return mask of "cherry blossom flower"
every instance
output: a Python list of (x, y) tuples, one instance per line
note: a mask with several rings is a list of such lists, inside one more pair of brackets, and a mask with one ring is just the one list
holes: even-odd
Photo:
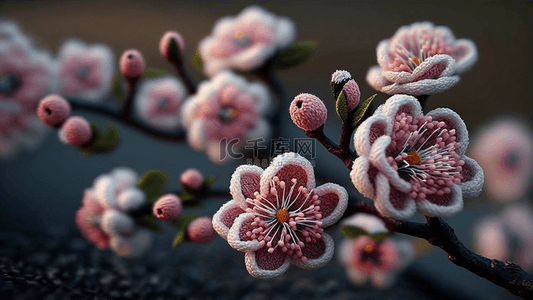
[(473, 141), (471, 149), (471, 155), (481, 166), (484, 170), (487, 184), (485, 189), (491, 198), (497, 201), (512, 201), (521, 198), (527, 191), (530, 185), (531, 178), (533, 171), (533, 134), (526, 124), (517, 119), (503, 119), (494, 122), (484, 127)]
[(64, 96), (94, 102), (102, 101), (109, 92), (111, 88), (112, 80), (115, 68), (113, 51), (107, 45), (103, 44), (86, 45), (82, 41), (71, 39), (63, 43), (60, 47), (58, 57), (58, 75), (59, 93)]
[(139, 178), (136, 172), (128, 168), (120, 167), (113, 170), (108, 174), (101, 175), (95, 179), (92, 187), (86, 190), (82, 207), (76, 212), (76, 224), (84, 236), (100, 248), (106, 248), (110, 246), (113, 251), (119, 255), (126, 256), (140, 256), (148, 249), (151, 243), (151, 236), (149, 232), (137, 225), (134, 219), (129, 213), (142, 207), (146, 202), (146, 195), (136, 187)]
[(464, 155), (469, 141), (467, 128), (458, 114), (448, 108), (438, 108), (424, 115), (416, 98), (406, 95), (394, 95), (375, 111), (373, 116), (364, 121), (357, 129), (354, 139), (355, 148), (359, 156), (354, 162), (350, 176), (355, 186), (364, 196), (374, 199), (375, 205), (379, 212), (385, 216), (401, 219), (410, 218), (417, 209), (427, 216), (449, 216), (461, 211), (463, 207), (463, 199), (479, 195), (483, 185), (483, 171), (474, 160)]
[(513, 204), (506, 208), (498, 214), (489, 216), (484, 218), (475, 225), (473, 232), (474, 247), (478, 253), (491, 259), (506, 260), (510, 260), (518, 264), (526, 270), (533, 271), (533, 211), (527, 206), (523, 204)]
[(234, 68), (239, 70), (248, 71), (260, 67), (276, 54), (276, 52), (289, 46), (294, 42), (296, 35), (296, 30), (295, 26), (291, 20), (285, 17), (278, 17), (258, 6), (250, 6), (242, 11), (237, 17), (225, 17), (219, 20), (215, 25), (212, 34), (201, 41), (198, 48), (202, 59), (205, 73), (209, 76), (213, 76), (222, 70)]
[(135, 105), (137, 113), (142, 120), (153, 127), (169, 131), (177, 129), (180, 124), (180, 114), (181, 104), (186, 96), (186, 90), (182, 83), (177, 79), (173, 77), (165, 77), (161, 78), (148, 80), (143, 81), (135, 98)]
[(271, 107), (271, 101), (269, 93), (265, 86), (257, 82), (249, 83), (243, 78), (228, 72), (222, 72), (208, 81), (204, 82), (200, 85), (197, 93), (189, 98), (184, 105), (182, 112), (182, 120), (184, 127), (188, 129), (187, 135), (189, 145), (196, 150), (206, 150), (211, 160), (216, 163), (222, 163), (230, 159), (226, 154), (226, 148), (220, 146), (223, 137), (228, 141), (236, 141), (234, 151), (244, 145), (246, 140), (261, 138), (267, 139), (270, 131), (269, 125), (264, 117), (269, 111)]
[(381, 241), (376, 241), (367, 236), (361, 236), (355, 239), (347, 239), (343, 241), (340, 247), (339, 252), (340, 261), (346, 268), (346, 273), (349, 279), (356, 285), (362, 285), (370, 281), (375, 287), (382, 288), (390, 287), (395, 281), (396, 277), (414, 258), (414, 249), (411, 243), (406, 240), (400, 240), (388, 239)]
[(275, 158), (267, 169), (249, 165), (243, 165), (237, 168), (230, 181), (230, 192), (233, 198), (219, 209), (213, 218), (213, 226), (219, 235), (228, 241), (229, 245), (239, 251), (245, 252), (245, 263), (248, 271), (253, 277), (268, 278), (278, 276), (287, 270), (291, 262), (303, 268), (311, 269), (323, 266), (333, 257), (334, 245), (332, 238), (322, 230), (338, 221), (347, 207), (348, 197), (346, 190), (341, 186), (331, 183), (315, 187), (314, 172), (310, 162), (296, 153), (286, 153)]
[(443, 92), (456, 84), (459, 80), (458, 74), (465, 72), (473, 66), (477, 60), (477, 50), (475, 45), (471, 40), (465, 39), (456, 40), (450, 29), (443, 26), (435, 26), (428, 21), (401, 27), (392, 38), (381, 41), (377, 48), (377, 58), (379, 66), (371, 67), (367, 74), (367, 82), (377, 90), (389, 94), (428, 95)]

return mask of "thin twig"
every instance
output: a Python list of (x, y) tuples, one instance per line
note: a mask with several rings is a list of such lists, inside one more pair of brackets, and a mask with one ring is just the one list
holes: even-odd
[(325, 135), (323, 131), (323, 125), (316, 130), (310, 131), (305, 131), (306, 135), (317, 140), (325, 147), (327, 151), (331, 153), (337, 157), (350, 169), (352, 168), (354, 157), (353, 151), (346, 151), (342, 149)]

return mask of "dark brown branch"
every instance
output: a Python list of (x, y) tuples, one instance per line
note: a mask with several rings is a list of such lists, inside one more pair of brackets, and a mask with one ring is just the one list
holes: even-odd
[(353, 118), (355, 111), (355, 110), (350, 111), (348, 114), (347, 122), (342, 124), (342, 128), (341, 135), (339, 143), (339, 148), (344, 151), (349, 153), (352, 158), (355, 157), (355, 153), (351, 150), (349, 145), (350, 145), (351, 138), (356, 127), (355, 127), (351, 125), (351, 121)]
[(358, 202), (356, 206), (346, 211), (343, 218), (358, 212), (362, 212), (375, 215), (384, 221), (387, 228), (391, 231), (425, 239), (431, 244), (440, 248), (448, 254), (448, 259), (455, 264), (466, 269), (475, 274), (488, 280), (493, 283), (506, 289), (514, 295), (527, 299), (533, 299), (533, 276), (523, 270), (520, 266), (509, 261), (504, 262), (480, 256), (469, 249), (457, 238), (452, 227), (443, 220), (439, 218), (427, 218), (427, 224), (405, 221), (401, 221), (382, 216), (376, 209), (374, 205), (366, 202)]
[(323, 125), (316, 130), (310, 131), (305, 131), (306, 135), (317, 140), (325, 147), (327, 151), (338, 157), (350, 170), (353, 164), (354, 156), (353, 151), (346, 151), (342, 149), (332, 141), (324, 134), (323, 129)]
[(176, 70), (183, 81), (184, 82), (189, 94), (191, 94), (191, 95), (196, 93), (197, 89), (196, 83), (194, 82), (192, 78), (186, 70), (181, 59), (176, 60), (174, 59), (169, 59), (169, 61), (176, 69)]
[(137, 89), (137, 84), (139, 80), (139, 77), (131, 78), (126, 77), (126, 79), (128, 83), (128, 94), (125, 102), (122, 109), (121, 118), (125, 120), (126, 120), (130, 118), (131, 111), (133, 104), (133, 99)]

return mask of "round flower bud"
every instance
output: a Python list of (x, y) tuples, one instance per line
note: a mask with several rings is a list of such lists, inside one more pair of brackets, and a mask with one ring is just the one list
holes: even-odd
[(358, 105), (360, 101), (360, 96), (361, 94), (358, 85), (354, 79), (350, 79), (343, 87), (342, 90), (343, 91), (346, 98), (348, 111), (353, 111)]
[(337, 99), (342, 90), (344, 85), (350, 80), (353, 79), (351, 75), (348, 71), (344, 70), (336, 70), (332, 75), (331, 83), (331, 87), (335, 100)]
[(69, 117), (71, 112), (71, 108), (70, 104), (67, 100), (62, 97), (58, 95), (53, 94), (47, 96), (40, 101), (38, 107), (37, 114), (39, 118), (42, 122), (48, 126), (53, 127), (58, 127)]
[(137, 49), (131, 49), (124, 52), (120, 60), (120, 69), (123, 75), (128, 78), (135, 78), (141, 76), (144, 71), (145, 67), (145, 61), (143, 56)]
[(169, 59), (169, 52), (171, 40), (173, 39), (176, 41), (179, 48), (180, 53), (182, 53), (185, 51), (184, 40), (183, 38), (178, 32), (174, 31), (167, 31), (163, 36), (160, 41), (160, 45), (159, 46), (160, 52), (163, 57)]
[(208, 217), (201, 217), (192, 221), (189, 225), (187, 229), (187, 234), (190, 241), (194, 243), (205, 243), (209, 241), (214, 237), (215, 233), (212, 223), (211, 219)]
[(173, 194), (167, 194), (159, 198), (155, 203), (153, 207), (153, 212), (154, 216), (161, 220), (171, 220), (175, 218), (180, 214), (182, 209), (181, 200), (177, 195)]
[(324, 124), (327, 118), (327, 110), (323, 102), (317, 97), (311, 94), (303, 93), (296, 96), (292, 102), (290, 106), (290, 115), (293, 122), (300, 128), (305, 131), (312, 131), (317, 129)]
[(203, 186), (204, 178), (202, 173), (196, 169), (192, 168), (190, 168), (181, 174), (180, 179), (181, 183), (185, 186), (194, 190), (198, 190), (199, 189)]
[(81, 117), (69, 117), (63, 125), (61, 129), (63, 132), (66, 143), (76, 147), (79, 147), (85, 145), (90, 142), (92, 135), (91, 128), (89, 122), (85, 118)]
[(135, 223), (133, 219), (127, 215), (116, 210), (112, 209), (107, 209), (103, 214), (101, 218), (101, 226), (102, 230), (111, 236), (118, 236), (116, 235), (125, 236), (130, 236), (133, 232), (135, 228)]

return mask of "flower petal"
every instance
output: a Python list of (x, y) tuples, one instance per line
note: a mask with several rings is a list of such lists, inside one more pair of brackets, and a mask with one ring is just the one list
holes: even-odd
[(293, 263), (302, 268), (307, 269), (313, 269), (321, 267), (328, 263), (334, 255), (334, 242), (332, 238), (326, 233), (322, 233), (322, 237), (315, 242), (306, 242), (304, 247), (301, 250), (303, 255), (307, 258), (307, 262), (297, 261), (293, 261)]
[(358, 228), (362, 230), (368, 234), (368, 235), (372, 235), (384, 233), (388, 233), (389, 231), (385, 226), (384, 222), (379, 218), (374, 215), (369, 214), (365, 213), (356, 213), (356, 214), (347, 219), (342, 222), (342, 225), (346, 225)]
[(415, 118), (422, 114), (422, 110), (419, 101), (415, 97), (408, 95), (392, 95), (386, 102), (383, 106), (381, 110), (382, 114), (390, 118), (387, 120), (392, 120), (393, 123), (397, 114), (405, 113)]
[(113, 208), (116, 204), (116, 199), (115, 194), (117, 187), (116, 183), (112, 176), (106, 175), (102, 175), (104, 176), (99, 176), (96, 180), (94, 184), (94, 188), (96, 197), (100, 204), (107, 208)]
[(360, 124), (354, 136), (354, 146), (359, 156), (367, 155), (370, 151), (373, 144), (378, 137), (385, 135), (389, 135), (392, 129), (392, 123), (387, 117), (377, 114), (375, 114)]
[(447, 130), (455, 129), (456, 141), (461, 144), (460, 148), (455, 151), (460, 156), (464, 155), (468, 146), (469, 142), (469, 136), (468, 131), (466, 125), (459, 115), (451, 109), (447, 108), (438, 108), (433, 110), (426, 114), (426, 116), (431, 116), (434, 121), (441, 121), (447, 124)]
[(187, 139), (189, 144), (193, 149), (198, 150), (204, 150), (206, 146), (207, 138), (207, 136), (205, 130), (205, 120), (199, 118), (192, 122), (192, 123), (187, 135)]
[(223, 238), (227, 240), (227, 235), (235, 220), (240, 214), (244, 213), (244, 210), (237, 204), (235, 200), (230, 200), (221, 207), (214, 215), (212, 221), (213, 227), (218, 234)]
[(264, 170), (258, 166), (250, 165), (241, 165), (236, 169), (231, 178), (230, 183), (230, 192), (233, 198), (238, 205), (243, 209), (247, 208), (246, 198), (255, 198), (254, 193), (259, 191), (260, 185), (261, 176)]
[(367, 83), (376, 90), (380, 91), (382, 87), (392, 84), (392, 83), (385, 79), (382, 75), (382, 71), (381, 67), (376, 65), (370, 68), (367, 73), (366, 78)]
[(444, 217), (453, 215), (461, 211), (463, 207), (463, 198), (461, 189), (458, 185), (454, 185), (450, 188), (452, 193), (441, 196), (435, 194), (431, 195), (427, 195), (426, 199), (421, 201), (416, 204), (418, 208), (424, 215), (432, 217)]
[(327, 183), (320, 186), (315, 189), (316, 194), (319, 196), (320, 204), (320, 212), (322, 216), (322, 227), (325, 228), (334, 224), (341, 218), (347, 207), (348, 203), (348, 194), (345, 188), (333, 183)]
[(369, 278), (369, 275), (363, 272), (362, 272), (355, 268), (347, 268), (347, 276), (350, 280), (350, 281), (356, 285), (360, 286), (366, 284)]
[[(385, 152), (391, 141), (391, 136), (380, 136), (373, 145), (371, 151), (369, 155), (369, 159), (372, 164), (379, 170), (380, 174), (385, 174), (388, 178), (388, 182), (396, 187), (400, 191), (406, 193), (411, 190), (411, 184), (400, 177), (397, 171), (391, 166), (387, 160), (386, 154)], [(380, 189), (377, 186), (376, 189)]]
[(251, 251), (255, 251), (263, 247), (256, 239), (252, 239), (247, 233), (256, 228), (257, 226), (251, 225), (256, 217), (254, 214), (248, 213), (243, 213), (236, 218), (227, 235), (227, 240), (229, 245), (235, 249), (242, 252)]
[(373, 198), (375, 195), (374, 187), (375, 183), (375, 177), (378, 172), (377, 168), (371, 165), (370, 161), (365, 156), (361, 156), (355, 160), (350, 175), (352, 182), (358, 191), (364, 196), (368, 198)]
[(388, 178), (383, 173), (378, 173), (376, 177), (376, 196), (374, 200), (376, 209), (383, 215), (388, 217), (392, 217), (396, 219), (406, 219), (412, 216), (416, 211), (416, 204), (414, 200), (409, 198), (407, 193), (403, 193), (394, 188), (389, 182)]
[(509, 246), (510, 242), (505, 232), (502, 220), (499, 218), (493, 216), (484, 219), (475, 226), (473, 236), (475, 249), (479, 254), (489, 258), (502, 260), (509, 257), (510, 251)]
[(399, 72), (393, 71), (383, 71), (382, 74), (385, 79), (396, 84), (401, 84), (420, 81), (427, 79), (436, 79), (450, 76), (455, 74), (455, 61), (450, 55), (435, 55), (424, 60), (420, 65), (416, 67), (412, 73), (403, 71)]
[(480, 166), (475, 160), (465, 156), (463, 156), (462, 159), (465, 163), (462, 167), (461, 175), (463, 176), (462, 181), (459, 185), (462, 191), (463, 197), (464, 199), (476, 197), (481, 193), (484, 183), (484, 174), (483, 170)]
[(478, 57), (476, 45), (471, 40), (467, 39), (461, 39), (456, 41), (454, 49), (455, 52), (453, 56), (456, 61), (455, 67), (455, 71), (458, 75), (470, 69), (476, 62)]
[(393, 273), (389, 271), (385, 271), (375, 270), (375, 272), (374, 270), (370, 276), (373, 284), (373, 285), (380, 288), (385, 288), (389, 287), (393, 284), (394, 284), (396, 278), (395, 273)]
[(315, 180), (313, 168), (311, 164), (308, 160), (296, 153), (290, 153), (285, 153), (274, 158), (268, 168), (264, 172), (261, 177), (260, 186), (261, 194), (268, 194), (270, 190), (270, 184), (274, 176), (278, 177), (280, 181), (291, 182), (292, 179), (297, 179), (297, 186), (303, 186), (310, 190), (315, 187)]
[(447, 90), (459, 82), (460, 79), (459, 76), (448, 76), (435, 79), (426, 79), (415, 82), (400, 84), (395, 83), (391, 85), (385, 86), (379, 91), (390, 95), (393, 94), (407, 94), (415, 96), (436, 94)]
[(283, 251), (277, 250), (272, 253), (267, 252), (268, 247), (264, 247), (256, 251), (252, 251), (246, 252), (245, 256), (245, 260), (246, 268), (250, 274), (254, 277), (261, 278), (272, 278), (278, 276), (282, 274), (289, 268), (290, 264), (290, 259)]

